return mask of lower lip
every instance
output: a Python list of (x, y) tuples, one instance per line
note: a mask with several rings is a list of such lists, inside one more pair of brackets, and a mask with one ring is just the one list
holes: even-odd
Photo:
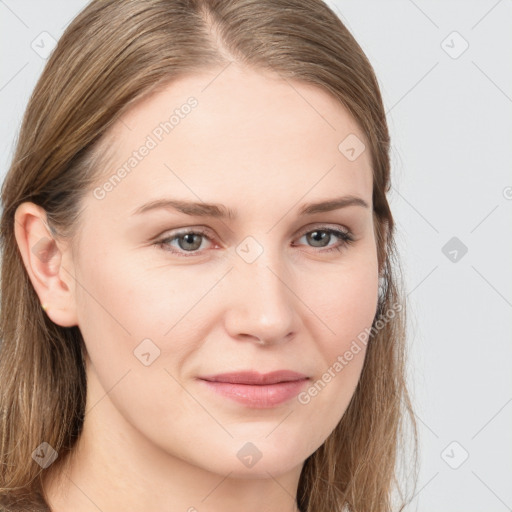
[(304, 386), (308, 379), (306, 378), (301, 380), (262, 385), (237, 384), (221, 382), (213, 382), (200, 379), (203, 382), (212, 390), (235, 401), (254, 408), (270, 408), (276, 406), (285, 402), (296, 396)]

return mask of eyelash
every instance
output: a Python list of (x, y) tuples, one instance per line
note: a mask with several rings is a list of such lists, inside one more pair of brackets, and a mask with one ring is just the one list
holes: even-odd
[[(192, 257), (198, 255), (201, 251), (189, 251), (189, 255), (183, 252), (170, 249), (169, 248), (168, 242), (179, 238), (189, 234), (194, 234), (203, 236), (210, 241), (212, 241), (206, 230), (198, 229), (179, 232), (172, 236), (168, 236), (155, 242), (156, 246), (177, 255), (181, 257)], [(302, 233), (299, 238), (302, 238), (303, 236), (316, 231), (323, 231), (338, 237), (342, 244), (327, 249), (316, 251), (322, 253), (330, 253), (334, 251), (339, 252), (346, 248), (355, 241), (352, 233), (326, 227), (319, 227)]]

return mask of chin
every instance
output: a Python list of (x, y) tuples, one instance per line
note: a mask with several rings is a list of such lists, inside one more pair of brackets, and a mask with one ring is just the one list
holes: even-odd
[(220, 472), (224, 474), (230, 473), (230, 478), (237, 478), (245, 480), (250, 479), (268, 479), (270, 476), (276, 478), (295, 470), (301, 470), (304, 460), (298, 461), (295, 459), (286, 461), (278, 453), (277, 456), (271, 457), (264, 462), (263, 460), (264, 456), (252, 467), (244, 467), (242, 463), (238, 463), (238, 459), (236, 464), (229, 463), (226, 468), (226, 472)]

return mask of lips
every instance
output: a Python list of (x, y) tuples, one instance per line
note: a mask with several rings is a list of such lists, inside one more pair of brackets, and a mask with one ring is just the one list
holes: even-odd
[(264, 374), (254, 371), (248, 371), (234, 372), (200, 377), (201, 380), (205, 380), (211, 382), (221, 382), (235, 384), (258, 385), (263, 385), (276, 384), (282, 382), (289, 382), (307, 379), (307, 375), (289, 370), (279, 370)]
[(245, 406), (258, 409), (268, 409), (286, 403), (298, 394), (304, 387), (309, 378), (304, 374), (288, 370), (280, 370), (264, 374), (253, 371), (244, 371), (205, 376), (198, 379), (207, 388), (215, 393)]

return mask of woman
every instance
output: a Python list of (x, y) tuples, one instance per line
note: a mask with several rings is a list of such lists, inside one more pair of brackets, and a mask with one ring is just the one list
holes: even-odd
[(68, 27), (51, 56), (28, 105), (14, 158), (2, 188), (2, 280), (0, 369), (2, 424), (1, 498), (5, 510), (139, 510), (377, 511), (403, 510), (391, 501), (404, 412), (415, 423), (405, 381), (405, 308), (395, 270), (394, 223), (386, 197), (389, 186), (389, 136), (379, 88), (370, 63), (343, 24), (325, 4), (316, 0), (142, 0), (132, 1), (92, 1)]

